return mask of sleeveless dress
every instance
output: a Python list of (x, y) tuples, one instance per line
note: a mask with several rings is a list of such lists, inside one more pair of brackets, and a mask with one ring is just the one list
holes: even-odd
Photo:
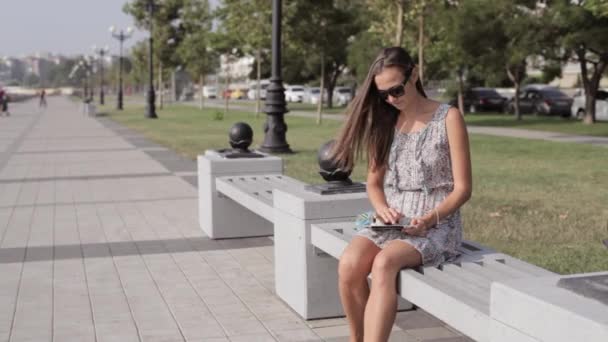
[[(389, 206), (398, 210), (409, 218), (419, 217), (432, 211), (453, 189), (453, 178), (446, 124), (445, 119), (450, 106), (446, 104), (440, 104), (427, 125), (421, 130), (410, 133), (402, 133), (396, 130), (394, 139), (391, 146), (387, 169), (384, 180), (384, 190)], [(437, 226), (429, 229), (426, 237), (411, 236), (396, 230), (375, 231), (368, 228), (361, 229), (357, 234), (373, 241), (378, 247), (383, 248), (392, 240), (400, 240), (411, 245), (422, 254), (423, 266), (435, 266), (447, 261), (452, 261), (460, 254), (457, 250), (462, 240), (462, 227), (460, 211), (458, 210), (442, 219)]]

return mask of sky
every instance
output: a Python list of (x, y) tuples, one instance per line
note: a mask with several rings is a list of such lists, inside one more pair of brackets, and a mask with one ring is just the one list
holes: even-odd
[[(110, 34), (109, 27), (113, 25), (119, 28), (134, 27), (133, 20), (121, 11), (127, 0), (0, 0), (2, 4), (0, 11), (0, 56), (18, 56), (42, 52), (47, 52), (66, 55), (92, 53), (92, 45), (101, 46), (108, 45), (113, 54), (118, 54), (119, 43)], [(131, 38), (124, 43), (126, 49), (138, 41), (147, 38), (147, 32), (136, 30)], [(214, 0), (209, 3), (215, 4), (218, 0)]]

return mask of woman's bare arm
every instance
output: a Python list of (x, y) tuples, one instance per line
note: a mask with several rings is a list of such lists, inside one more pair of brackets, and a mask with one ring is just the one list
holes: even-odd
[(386, 171), (386, 166), (378, 167), (370, 166), (368, 170), (367, 181), (367, 191), (369, 199), (376, 212), (376, 214), (383, 222), (388, 224), (397, 223), (402, 216), (402, 214), (394, 208), (390, 208), (387, 202), (383, 187), (384, 178)]

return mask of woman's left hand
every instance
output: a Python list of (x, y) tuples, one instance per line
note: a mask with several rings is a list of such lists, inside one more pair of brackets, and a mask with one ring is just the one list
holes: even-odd
[(431, 220), (420, 217), (416, 218), (413, 218), (410, 223), (410, 227), (404, 228), (402, 231), (407, 234), (415, 236), (424, 237), (428, 234), (428, 232), (432, 227)]

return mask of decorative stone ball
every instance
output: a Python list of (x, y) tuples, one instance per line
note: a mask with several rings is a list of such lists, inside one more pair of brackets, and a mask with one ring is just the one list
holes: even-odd
[(230, 144), (233, 149), (244, 151), (248, 151), (249, 146), (252, 144), (253, 136), (253, 131), (251, 127), (247, 123), (241, 122), (236, 122), (231, 128), (229, 134), (229, 138)]
[(318, 162), (320, 169), (330, 172), (334, 171), (338, 167), (332, 158), (331, 160), (331, 151), (335, 143), (335, 140), (330, 140), (324, 144), (319, 148), (317, 156)]
[(344, 170), (340, 169), (335, 161), (331, 157), (331, 152), (333, 147), (335, 143), (335, 140), (330, 140), (321, 146), (318, 151), (317, 157), (320, 170), (319, 172), (326, 181), (347, 181), (352, 170)]

